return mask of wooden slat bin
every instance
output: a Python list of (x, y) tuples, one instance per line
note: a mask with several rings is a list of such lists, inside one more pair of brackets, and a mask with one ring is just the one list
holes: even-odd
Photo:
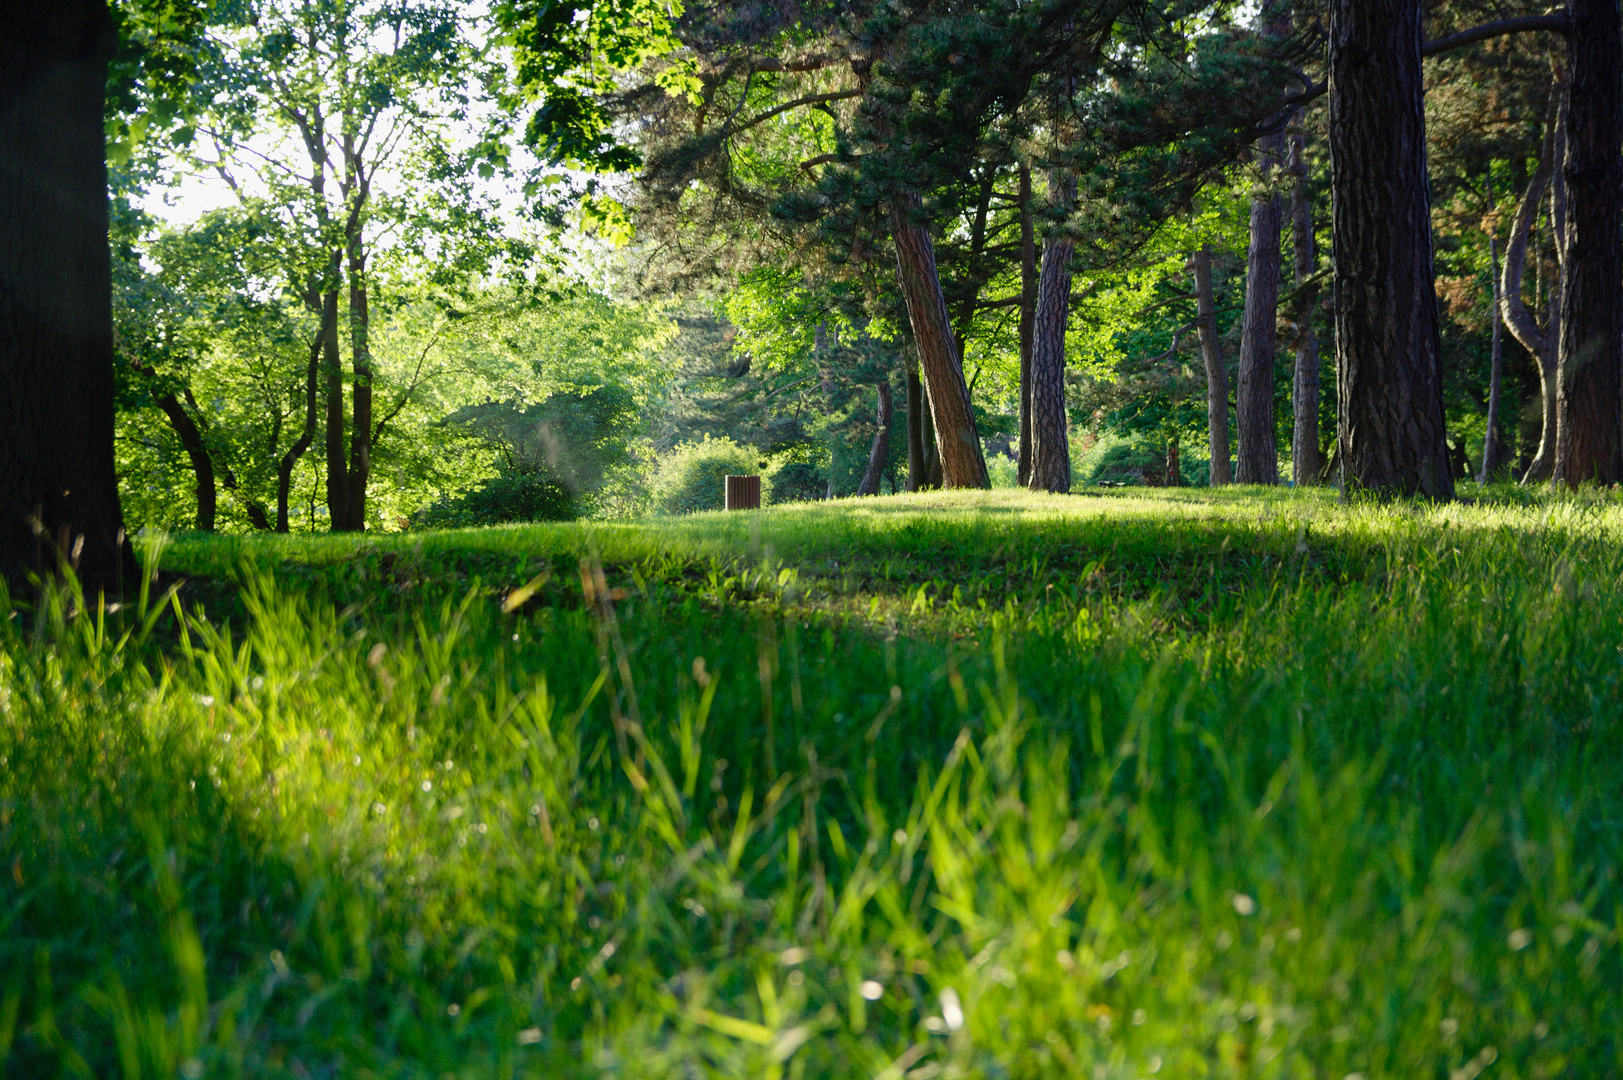
[(735, 475), (729, 474), (724, 477), (724, 504), (726, 510), (760, 509), (761, 504), (761, 481), (758, 475)]

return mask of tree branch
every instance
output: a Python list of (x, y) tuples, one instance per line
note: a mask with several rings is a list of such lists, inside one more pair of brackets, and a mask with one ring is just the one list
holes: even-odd
[(1476, 27), (1423, 44), (1421, 51), (1423, 57), (1431, 57), (1485, 40), (1514, 33), (1535, 32), (1550, 32), (1566, 35), (1570, 32), (1570, 22), (1565, 14), (1546, 15), (1509, 18), (1482, 24)]

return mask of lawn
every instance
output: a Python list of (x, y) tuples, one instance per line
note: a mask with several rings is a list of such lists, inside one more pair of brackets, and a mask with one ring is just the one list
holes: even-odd
[(680, 518), (359, 537), (178, 537), (143, 548), (160, 573), (146, 596), (105, 611), (61, 591), (0, 621), (0, 1057), (6, 1075), (392, 1077), (1589, 1077), (1623, 1071), (1623, 687), (1623, 503), (1598, 496), (1522, 500), (1505, 491), (1451, 507), (1338, 505), (1327, 492), (1137, 489), (1051, 497), (1008, 491), (903, 496)]

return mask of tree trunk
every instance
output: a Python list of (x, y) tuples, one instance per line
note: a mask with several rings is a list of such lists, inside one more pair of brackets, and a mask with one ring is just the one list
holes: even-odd
[(956, 488), (989, 487), (986, 465), (973, 419), (971, 404), (936, 267), (933, 245), (923, 226), (915, 219), (922, 205), (918, 195), (896, 195), (892, 200), (892, 227), (901, 284), (918, 353), (936, 433), (935, 443), (940, 459), (944, 486)]
[(107, 59), (118, 40), (105, 3), (66, 0), (52, 4), (0, 4), (0, 388), (0, 577), (21, 588), (30, 574), (49, 574), (65, 557), (87, 590), (114, 592), (139, 572), (124, 534), (114, 463), (114, 398), (111, 284), (103, 117)]
[[(336, 363), (337, 343), (337, 289), (331, 286), (322, 296), (320, 310), (321, 319), (315, 340), (311, 343), (306, 380), (306, 410), (304, 426), (299, 437), (279, 461), (278, 474), (276, 532), (289, 533), (289, 503), (293, 472), (298, 462), (311, 445), (318, 424), (319, 372), (323, 351), (331, 350), (329, 363)], [(337, 266), (330, 267), (335, 280)]]
[(1257, 160), (1260, 176), (1251, 206), (1244, 319), (1236, 386), (1237, 482), (1251, 484), (1277, 484), (1278, 470), (1274, 412), (1274, 375), (1280, 263), (1282, 199), (1266, 185), (1285, 144), (1283, 133), (1265, 137), (1257, 143)]
[(1207, 391), (1210, 468), (1209, 479), (1210, 487), (1231, 484), (1229, 444), (1228, 393), (1226, 374), (1222, 360), (1216, 320), (1209, 247), (1204, 246), (1192, 254), (1187, 264), (1193, 274), (1197, 303), (1197, 316), (1207, 383)]
[(1527, 250), (1547, 186), (1551, 183), (1561, 143), (1564, 83), (1559, 80), (1552, 86), (1539, 162), (1518, 205), (1508, 239), (1498, 287), (1498, 317), (1536, 361), (1540, 383), (1542, 423), (1537, 452), (1522, 477), (1523, 484), (1546, 480), (1553, 474), (1557, 431), (1558, 309), (1552, 305), (1550, 311), (1555, 323), (1542, 329), (1524, 305), (1523, 292)]
[(911, 492), (922, 490), (925, 485), (927, 468), (924, 435), (924, 424), (926, 407), (916, 359), (909, 363), (906, 375), (905, 398), (908, 450), (908, 469), (907, 490)]
[(1175, 431), (1168, 440), (1166, 451), (1166, 486), (1173, 487), (1182, 486), (1179, 438)]
[(360, 226), (357, 221), (349, 246), (349, 314), (353, 373), (351, 438), (345, 519), (342, 528), (348, 531), (363, 531), (366, 526), (365, 510), (372, 451), (372, 391), (373, 369), (369, 343), (369, 313), (365, 258)]
[[(1032, 465), (1027, 485), (1032, 489), (1067, 494), (1072, 486), (1064, 386), (1065, 368), (1064, 346), (1069, 313), (1072, 273), (1070, 266), (1075, 241), (1061, 231), (1045, 238), (1032, 342), (1031, 393)], [(1068, 212), (1076, 193), (1076, 176), (1070, 169), (1058, 168), (1050, 173), (1050, 203), (1057, 211)]]
[(1421, 14), (1418, 0), (1331, 0), (1329, 28), (1329, 141), (1332, 164), (1332, 223), (1339, 410), (1338, 432), (1344, 495), (1362, 492), (1450, 500), (1454, 492), (1446, 442), (1430, 223), (1421, 62)]
[(1035, 234), (1031, 204), (1032, 190), (1030, 165), (1021, 164), (1019, 174), (1020, 222), (1021, 234), (1021, 295), (1019, 328), (1020, 362), (1019, 440), (1018, 449), (1017, 481), (1022, 487), (1029, 483), (1032, 459), (1031, 394), (1031, 372), (1038, 285)]
[(348, 518), (348, 466), (345, 443), (344, 376), (338, 346), (336, 320), (331, 332), (331, 348), (323, 346), (323, 363), (326, 387), (325, 429), (326, 479), (326, 502), (329, 512), (329, 528), (334, 531), (345, 531)]
[(1623, 20), (1617, 0), (1571, 0), (1568, 46), (1568, 105), (1565, 155), (1562, 167), (1566, 187), (1567, 217), (1563, 249), (1560, 312), (1557, 449), (1554, 479), (1575, 486), (1583, 480), (1612, 485), (1623, 479), (1623, 327)]
[[(1496, 468), (1500, 454), (1499, 413), (1502, 384), (1503, 330), (1502, 321), (1498, 316), (1500, 306), (1496, 240), (1490, 231), (1488, 238), (1489, 244), (1493, 316), (1490, 353), (1490, 379), (1486, 417), (1486, 428), (1481, 465), (1478, 480), (1479, 484), (1489, 483)], [(1489, 210), (1493, 207), (1491, 177), (1489, 183)]]
[(893, 411), (892, 392), (887, 378), (877, 384), (878, 404), (877, 418), (878, 428), (873, 441), (865, 474), (858, 491), (858, 495), (879, 495), (880, 480), (889, 454), (889, 432)]
[(1297, 134), (1291, 137), (1290, 170), (1296, 179), (1291, 198), (1295, 284), (1298, 291), (1294, 315), (1298, 330), (1296, 342), (1292, 400), (1293, 418), (1292, 456), (1292, 482), (1297, 488), (1318, 484), (1321, 469), (1319, 439), (1319, 347), (1313, 321), (1319, 290), (1306, 284), (1316, 271), (1315, 228), (1312, 200), (1306, 186), (1305, 137)]
[(214, 532), (217, 506), (217, 484), (214, 467), (203, 441), (201, 431), (174, 393), (167, 393), (155, 399), (155, 403), (168, 419), (188, 456), (195, 476), (196, 509), (196, 529), (202, 532)]

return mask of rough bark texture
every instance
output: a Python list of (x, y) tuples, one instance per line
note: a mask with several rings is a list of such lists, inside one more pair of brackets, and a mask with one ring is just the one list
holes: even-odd
[(865, 474), (858, 491), (858, 495), (879, 495), (880, 482), (889, 453), (889, 433), (893, 412), (892, 392), (888, 380), (882, 380), (877, 385), (877, 421), (878, 427), (871, 448)]
[(1251, 204), (1244, 318), (1236, 387), (1236, 478), (1239, 483), (1274, 484), (1279, 480), (1274, 415), (1274, 376), (1279, 285), (1282, 199), (1267, 187), (1269, 176), (1284, 147), (1284, 138), (1281, 134), (1266, 137), (1257, 144), (1257, 161), (1261, 178)]
[(1194, 278), (1200, 339), (1207, 382), (1207, 392), (1210, 469), (1209, 485), (1222, 486), (1231, 483), (1229, 444), (1228, 391), (1226, 372), (1223, 365), (1217, 329), (1209, 247), (1203, 247), (1193, 253), (1187, 264)]
[(1568, 50), (1568, 105), (1565, 158), (1562, 165), (1567, 202), (1560, 309), (1558, 418), (1555, 479), (1573, 486), (1588, 480), (1610, 485), (1623, 479), (1623, 429), (1620, 425), (1620, 395), (1623, 391), (1623, 21), (1617, 0), (1570, 0), (1571, 28)]
[(1317, 289), (1307, 284), (1316, 270), (1316, 258), (1313, 204), (1306, 183), (1305, 139), (1300, 133), (1291, 137), (1290, 170), (1296, 179), (1291, 200), (1295, 284), (1298, 290), (1294, 313), (1297, 329), (1293, 383), (1292, 481), (1297, 488), (1319, 483), (1322, 466), (1319, 443), (1319, 349), (1313, 318), (1318, 296)]
[(892, 232), (897, 255), (900, 281), (919, 357), (936, 434), (935, 443), (941, 464), (943, 485), (955, 488), (986, 488), (989, 483), (984, 457), (974, 423), (969, 394), (937, 272), (933, 244), (917, 217), (922, 202), (917, 195), (897, 195), (892, 201)]
[(1421, 16), (1418, 0), (1332, 0), (1329, 24), (1329, 141), (1332, 163), (1334, 282), (1339, 405), (1338, 438), (1344, 492), (1451, 499), (1454, 492), (1446, 442), (1429, 209), (1421, 64)]
[(0, 3), (0, 389), (0, 577), (20, 587), (31, 573), (52, 573), (63, 556), (76, 565), (81, 582), (90, 590), (115, 591), (137, 571), (123, 528), (113, 457), (114, 399), (110, 264), (103, 118), (106, 59), (116, 42), (105, 2), (61, 0), (52, 4)]
[(1038, 285), (1035, 234), (1031, 203), (1032, 191), (1030, 166), (1022, 164), (1019, 173), (1019, 186), (1021, 238), (1021, 294), (1019, 332), (1020, 354), (1020, 374), (1019, 431), (1017, 481), (1022, 487), (1030, 481), (1032, 455), (1031, 402), (1031, 368)]
[[(1031, 370), (1031, 398), (1032, 464), (1027, 484), (1032, 489), (1060, 493), (1070, 492), (1071, 474), (1064, 383), (1065, 368), (1064, 347), (1069, 311), (1072, 274), (1070, 263), (1074, 250), (1074, 240), (1061, 232), (1045, 238), (1034, 325)], [(1050, 202), (1057, 209), (1068, 210), (1076, 195), (1076, 176), (1069, 169), (1055, 169), (1050, 176)]]
[(1559, 139), (1560, 118), (1564, 85), (1557, 83), (1551, 90), (1551, 103), (1540, 159), (1517, 207), (1506, 248), (1498, 292), (1499, 318), (1537, 363), (1540, 382), (1542, 424), (1537, 452), (1521, 480), (1525, 484), (1549, 479), (1554, 469), (1557, 424), (1558, 308), (1553, 304), (1550, 309), (1557, 325), (1542, 329), (1526, 307), (1522, 296), (1528, 245), (1546, 190), (1551, 182)]

